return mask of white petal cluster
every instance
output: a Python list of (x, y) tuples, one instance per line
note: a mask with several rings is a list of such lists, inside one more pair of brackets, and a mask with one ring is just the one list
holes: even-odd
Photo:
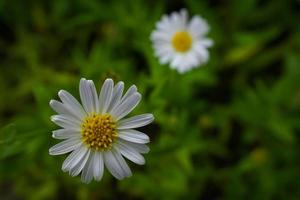
[[(203, 18), (199, 16), (193, 16), (191, 20), (188, 19), (188, 15), (187, 10), (183, 9), (179, 12), (174, 12), (169, 15), (164, 15), (161, 19), (156, 25), (156, 30), (152, 31), (151, 38), (156, 56), (158, 57), (161, 64), (170, 63), (171, 68), (176, 69), (181, 73), (183, 73), (199, 66), (207, 62), (209, 57), (208, 47), (212, 46), (213, 43), (211, 39), (206, 38), (206, 34), (207, 34), (209, 30), (209, 26)], [(189, 38), (184, 40), (180, 39), (174, 43), (174, 39), (178, 33), (185, 33), (182, 35)], [(184, 45), (183, 48), (178, 48), (178, 45)]]
[[(98, 96), (94, 83), (90, 80), (82, 79), (80, 80), (79, 88), (81, 104), (68, 92), (64, 90), (59, 91), (58, 95), (61, 101), (51, 100), (50, 105), (58, 114), (51, 117), (52, 121), (62, 128), (54, 131), (53, 130), (53, 138), (64, 140), (49, 149), (50, 155), (57, 155), (69, 153), (62, 166), (63, 171), (68, 171), (71, 176), (78, 176), (81, 172), (81, 178), (83, 182), (89, 183), (93, 178), (98, 181), (102, 179), (105, 166), (112, 175), (118, 179), (122, 179), (126, 177), (130, 177), (132, 173), (124, 158), (124, 157), (139, 165), (145, 164), (145, 160), (142, 154), (146, 153), (150, 150), (147, 145), (149, 138), (146, 134), (133, 129), (144, 126), (152, 122), (154, 118), (152, 114), (144, 114), (124, 119), (138, 104), (141, 99), (141, 95), (137, 91), (136, 85), (131, 86), (123, 96), (124, 82), (119, 82), (114, 85), (113, 79), (106, 79)], [(82, 125), (87, 116), (95, 115), (109, 114), (115, 120), (116, 124), (117, 138), (109, 149), (96, 151), (84, 143), (82, 132)]]

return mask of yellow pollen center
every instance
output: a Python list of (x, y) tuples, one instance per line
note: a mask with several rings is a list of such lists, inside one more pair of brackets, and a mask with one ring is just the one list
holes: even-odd
[(191, 47), (192, 43), (192, 38), (189, 33), (184, 31), (180, 31), (175, 33), (172, 39), (172, 44), (176, 51), (179, 52), (184, 52), (188, 51)]
[(116, 128), (116, 123), (112, 118), (112, 116), (106, 113), (101, 115), (95, 114), (89, 116), (85, 118), (85, 119), (81, 126), (82, 128), (82, 139), (85, 144), (90, 148), (97, 151), (103, 151), (111, 148), (113, 143), (114, 143), (118, 135)]

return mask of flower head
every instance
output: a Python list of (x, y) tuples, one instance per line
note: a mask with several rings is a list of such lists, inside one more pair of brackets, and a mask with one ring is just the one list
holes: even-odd
[(119, 82), (114, 86), (113, 79), (106, 79), (102, 87), (99, 96), (93, 81), (82, 78), (79, 85), (80, 96), (82, 105), (69, 93), (63, 90), (59, 91), (58, 95), (62, 101), (51, 100), (50, 105), (58, 114), (51, 117), (52, 121), (63, 128), (53, 131), (53, 138), (65, 140), (48, 149), (51, 155), (56, 155), (65, 154), (71, 152), (65, 160), (62, 166), (62, 171), (69, 171), (70, 176), (78, 176), (81, 172), (81, 178), (83, 182), (89, 183), (93, 178), (99, 182), (102, 178), (105, 166), (112, 175), (118, 179), (122, 179), (126, 177), (130, 177), (132, 173), (123, 156), (135, 163), (142, 165), (146, 162), (141, 154), (149, 152), (149, 148), (145, 144), (149, 142), (149, 138), (146, 134), (133, 129), (144, 126), (152, 122), (154, 118), (152, 114), (143, 114), (124, 119), (138, 104), (141, 99), (141, 95), (137, 91), (136, 85), (131, 86), (123, 96), (124, 82)]
[(151, 35), (151, 39), (153, 43), (155, 54), (159, 59), (161, 64), (170, 63), (171, 67), (177, 69), (181, 73), (188, 71), (193, 68), (200, 66), (208, 61), (209, 55), (207, 48), (212, 46), (213, 41), (205, 37), (207, 33), (208, 33), (209, 29), (208, 25), (204, 19), (199, 16), (195, 16), (188, 22), (188, 15), (186, 10), (183, 9), (179, 12), (174, 12), (169, 16), (164, 15), (160, 21), (156, 25), (156, 30), (153, 31)]

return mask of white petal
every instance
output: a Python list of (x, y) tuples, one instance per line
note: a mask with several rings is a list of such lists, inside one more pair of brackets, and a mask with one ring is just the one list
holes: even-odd
[(145, 134), (139, 131), (131, 129), (126, 129), (128, 130), (120, 130), (119, 132), (119, 136), (120, 138), (131, 142), (145, 144), (143, 143), (148, 143), (150, 141), (149, 137)]
[(123, 177), (128, 177), (132, 176), (132, 173), (128, 165), (124, 159), (121, 154), (117, 149), (113, 148), (112, 147), (112, 151), (111, 151), (114, 156), (114, 157), (118, 163), (121, 168), (123, 172)]
[(94, 84), (93, 81), (82, 78), (80, 81), (80, 84), (79, 88), (81, 100), (84, 108), (87, 113), (91, 113), (98, 112), (98, 99), (96, 89)]
[(89, 159), (91, 150), (89, 149), (88, 149), (85, 154), (76, 165), (72, 168), (71, 169), (69, 172), (70, 175), (72, 176), (76, 176), (82, 171), (86, 164), (88, 159)]
[(59, 129), (52, 132), (52, 137), (58, 139), (67, 139), (73, 137), (80, 137), (80, 132), (79, 130), (63, 129)]
[(91, 93), (92, 93), (94, 105), (94, 112), (99, 112), (99, 101), (97, 92), (94, 82), (92, 80), (88, 80), (89, 85)]
[(82, 158), (86, 153), (87, 152), (87, 148), (82, 145), (83, 146), (81, 146), (73, 151), (65, 160), (63, 163), (62, 168), (62, 169), (64, 172), (68, 171), (74, 167)]
[(175, 34), (173, 33), (178, 29), (176, 28), (178, 27), (174, 26), (174, 22), (172, 21), (171, 17), (167, 16), (168, 15), (163, 15), (160, 21), (156, 24), (158, 32), (159, 31), (169, 33), (171, 35)]
[(146, 125), (150, 123), (154, 120), (154, 118), (152, 114), (142, 114), (140, 115), (135, 116), (125, 119), (123, 119), (119, 121), (117, 127), (119, 130), (124, 129), (128, 129), (141, 127)]
[(198, 58), (199, 58), (200, 63), (206, 63), (208, 61), (209, 57), (209, 53), (207, 49), (202, 46), (196, 46), (198, 47), (194, 48), (194, 52), (196, 53)]
[(110, 112), (116, 105), (120, 103), (123, 92), (124, 87), (124, 83), (121, 81), (119, 82), (117, 83), (119, 84), (116, 84), (113, 90), (113, 93), (111, 101), (108, 110), (107, 108), (107, 112)]
[(190, 52), (185, 55), (185, 58), (189, 63), (190, 68), (192, 68), (198, 65), (198, 61), (196, 53), (192, 50)]
[(141, 165), (145, 164), (145, 160), (143, 156), (134, 148), (128, 145), (125, 145), (121, 143), (120, 144), (119, 142), (117, 147), (123, 156), (124, 156), (128, 159), (137, 164)]
[(180, 55), (177, 55), (174, 61), (174, 63), (171, 63), (175, 66), (179, 73), (183, 73), (187, 71), (188, 71), (195, 66), (193, 62), (197, 63), (197, 61), (195, 61), (195, 56), (193, 57), (192, 51), (190, 51), (186, 53), (179, 56)]
[(120, 180), (124, 178), (122, 169), (121, 168), (119, 165), (119, 164), (115, 158), (112, 152), (110, 151), (106, 151), (108, 152), (104, 152), (103, 155), (105, 165), (109, 172), (116, 178)]
[(199, 60), (194, 52), (195, 51), (190, 51), (186, 53), (176, 57), (177, 60), (172, 63), (172, 64), (176, 65), (176, 68), (179, 73), (184, 73), (195, 67), (199, 65)]
[(185, 10), (183, 10), (179, 13), (180, 12), (174, 12), (170, 14), (170, 20), (174, 28), (178, 30), (184, 30), (186, 28), (187, 14)]
[(129, 177), (133, 174), (132, 173), (126, 162), (122, 156), (121, 155), (119, 151), (117, 151), (113, 148), (111, 151), (107, 151), (103, 153), (104, 157), (104, 161), (107, 168), (112, 175), (118, 179), (122, 179), (125, 177)]
[(150, 149), (147, 145), (143, 144), (140, 144), (127, 141), (120, 138), (118, 139), (118, 143), (121, 143), (125, 145), (130, 146), (140, 153), (144, 154), (149, 152), (150, 150)]
[(53, 115), (55, 116), (51, 116), (51, 121), (52, 121), (59, 126), (60, 126), (67, 129), (76, 130), (80, 130), (80, 125), (78, 121), (72, 121), (72, 119), (70, 119), (66, 116), (60, 115)]
[(175, 54), (173, 46), (172, 47), (170, 43), (166, 44), (162, 44), (154, 45), (155, 53), (156, 56), (159, 57), (161, 62), (163, 62), (170, 61), (173, 57)]
[(132, 85), (127, 91), (123, 97), (122, 96), (121, 102), (125, 101), (126, 99), (130, 97), (137, 92), (137, 87), (134, 85)]
[(160, 57), (159, 61), (161, 65), (167, 64), (169, 61), (170, 63), (171, 57), (163, 56), (161, 57)]
[(94, 176), (95, 180), (100, 181), (102, 178), (104, 170), (104, 163), (103, 156), (101, 152), (95, 152), (93, 162), (95, 163), (93, 164)]
[(182, 25), (185, 29), (187, 27), (188, 15), (187, 10), (185, 9), (181, 9), (180, 12), (180, 19), (181, 27)]
[(153, 31), (151, 35), (151, 38), (153, 42), (168, 42), (170, 41), (172, 37), (171, 33), (167, 32), (159, 31)]
[(74, 115), (79, 116), (80, 119), (83, 119), (86, 115), (86, 113), (80, 104), (71, 94), (64, 90), (60, 90), (58, 94), (61, 100), (68, 109), (68, 110), (74, 114)]
[(122, 118), (132, 111), (138, 104), (139, 103), (141, 99), (141, 95), (140, 94), (136, 92), (136, 93), (132, 95), (125, 100), (123, 101), (117, 106), (112, 110), (110, 114), (116, 119), (114, 120), (118, 120)]
[(99, 97), (99, 112), (102, 113), (106, 113), (107, 110), (110, 104), (112, 98), (113, 92), (113, 86), (114, 84), (112, 79), (106, 79), (102, 86), (101, 91)]
[(81, 121), (81, 118), (70, 111), (69, 110), (64, 104), (60, 102), (55, 100), (51, 100), (49, 104), (52, 108), (55, 111), (59, 114), (65, 115), (74, 120)]
[(174, 58), (171, 63), (171, 67), (177, 69), (181, 66), (181, 63), (185, 63), (183, 61), (183, 55), (179, 55), (181, 54), (174, 56)]
[(51, 100), (49, 104), (52, 108), (53, 110), (60, 114), (69, 114), (69, 111), (64, 107), (63, 103), (60, 102), (56, 100)]
[(79, 138), (72, 138), (68, 139), (55, 145), (49, 149), (49, 154), (52, 155), (58, 155), (67, 153), (74, 150), (75, 149), (79, 147), (82, 143), (81, 139)]
[(204, 19), (199, 16), (194, 16), (191, 20), (188, 26), (188, 29), (191, 34), (194, 38), (200, 37), (204, 35), (209, 31), (209, 27), (207, 23)]
[(82, 182), (86, 183), (90, 183), (93, 178), (93, 164), (94, 156), (95, 152), (91, 152), (87, 161), (84, 167), (83, 168), (82, 172), (81, 177)]
[(157, 22), (156, 26), (158, 30), (163, 31), (169, 31), (172, 27), (170, 23), (170, 20), (168, 16), (167, 15), (163, 15), (160, 21), (158, 22)]
[(200, 40), (196, 42), (196, 45), (199, 46), (206, 48), (211, 47), (213, 44), (214, 43), (213, 40), (206, 38), (200, 38), (202, 39), (198, 39)]

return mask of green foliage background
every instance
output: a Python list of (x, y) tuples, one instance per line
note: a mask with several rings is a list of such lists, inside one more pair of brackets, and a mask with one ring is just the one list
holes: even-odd
[[(300, 55), (300, 0), (283, 0), (265, 1), (261, 0), (203, 1), (133, 1), (82, 1), (40, 0), (34, 1), (0, 0), (0, 199), (184, 199), (300, 199)], [(73, 178), (60, 170), (65, 156), (49, 156), (47, 149), (59, 141), (51, 138), (51, 131), (57, 128), (49, 119), (53, 113), (48, 104), (51, 99), (57, 99), (57, 91), (65, 88), (78, 98), (78, 84), (81, 77), (95, 80), (98, 88), (106, 77), (111, 77), (116, 81), (123, 80), (127, 87), (135, 83), (144, 98), (133, 114), (152, 112), (156, 122), (142, 129), (151, 137), (150, 153), (146, 155), (146, 166), (140, 166), (129, 163), (134, 173), (132, 177), (119, 182), (106, 172), (101, 182), (93, 182), (88, 185), (81, 183), (79, 177)], [(206, 18), (211, 28), (209, 36), (215, 41), (208, 64), (182, 75), (172, 70), (166, 65), (160, 65), (153, 54), (149, 36), (162, 14), (178, 10), (186, 7), (191, 15), (198, 14)]]

